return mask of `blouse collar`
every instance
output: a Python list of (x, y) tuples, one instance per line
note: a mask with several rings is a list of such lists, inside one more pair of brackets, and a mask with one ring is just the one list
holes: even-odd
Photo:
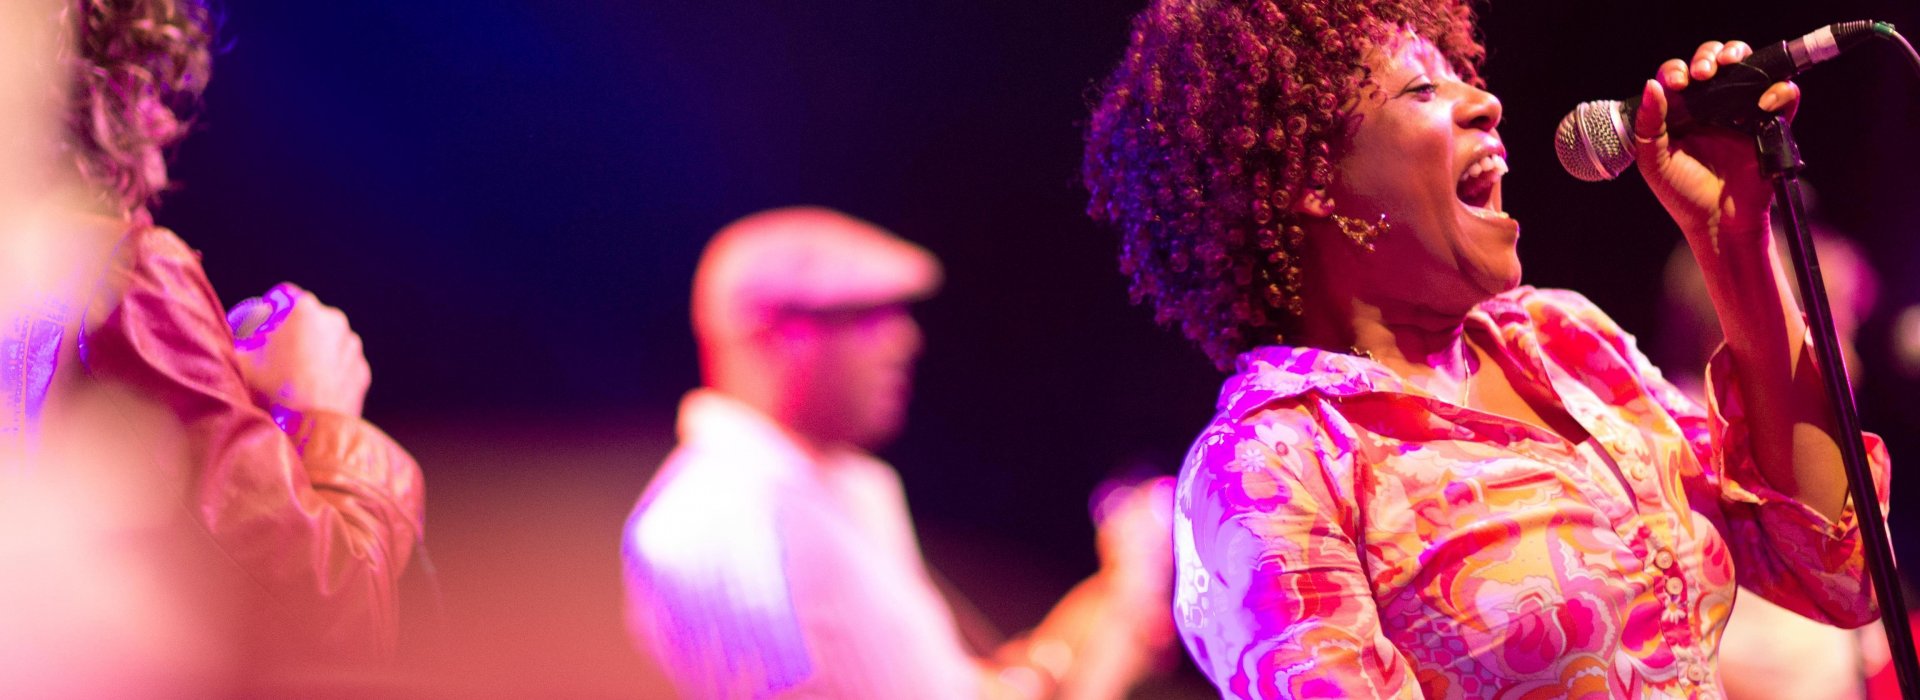
[[(1236, 372), (1223, 386), (1216, 408), (1234, 420), (1240, 420), (1272, 403), (1314, 392), (1333, 398), (1344, 398), (1373, 393), (1419, 394), (1404, 379), (1383, 365), (1369, 358), (1309, 347), (1274, 345), (1255, 348), (1240, 355), (1236, 360)], [(1481, 302), (1467, 315), (1466, 324), (1480, 326), (1491, 332), (1486, 335), (1502, 345), (1507, 343), (1507, 329), (1528, 323), (1529, 315), (1521, 300), (1535, 290), (1524, 286)]]

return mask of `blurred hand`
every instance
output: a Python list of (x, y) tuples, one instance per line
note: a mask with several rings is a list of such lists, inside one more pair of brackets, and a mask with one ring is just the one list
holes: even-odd
[(1097, 488), (1094, 512), (1097, 531), (1097, 549), (1101, 562), (1101, 573), (1111, 593), (1124, 608), (1140, 613), (1136, 622), (1145, 640), (1160, 646), (1168, 645), (1173, 637), (1171, 603), (1173, 572), (1172, 516), (1174, 481), (1171, 477), (1156, 477), (1132, 482), (1108, 481)]
[[(1661, 65), (1657, 77), (1645, 86), (1633, 133), (1639, 170), (1655, 195), (1689, 237), (1703, 234), (1714, 237), (1704, 242), (1716, 251), (1722, 234), (1761, 239), (1768, 233), (1768, 210), (1772, 196), (1771, 184), (1760, 170), (1753, 137), (1726, 129), (1700, 128), (1681, 138), (1670, 137), (1665, 126), (1669, 95), (1685, 89), (1691, 82), (1711, 80), (1721, 66), (1737, 63), (1753, 54), (1747, 43), (1709, 41), (1699, 46), (1691, 62), (1673, 59)], [(1792, 117), (1799, 103), (1800, 89), (1789, 81), (1772, 84), (1757, 101), (1760, 109)]]
[(243, 300), (230, 311), (227, 318), (234, 331), (235, 345), (243, 377), (251, 390), (267, 401), (268, 407), (305, 411), (318, 410), (359, 417), (371, 376), (359, 336), (352, 331), (344, 313), (319, 301), (314, 295), (290, 283), (280, 283), (260, 297)]
[(1161, 477), (1145, 479), (1115, 478), (1098, 485), (1091, 500), (1102, 569), (1075, 587), (1033, 632), (1002, 647), (987, 675), (988, 698), (1051, 698), (1055, 700), (1107, 700), (1126, 696), (1140, 680), (1157, 670), (1166, 670), (1174, 657), (1169, 653), (1175, 633), (1171, 607), (1173, 478)]

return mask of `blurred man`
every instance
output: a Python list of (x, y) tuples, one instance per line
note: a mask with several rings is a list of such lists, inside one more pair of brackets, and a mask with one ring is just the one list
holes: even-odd
[(685, 398), (679, 416), (680, 441), (639, 501), (623, 536), (630, 628), (688, 698), (797, 696), (847, 698), (1116, 697), (1141, 677), (1170, 639), (1168, 489), (1158, 484), (1134, 489), (1101, 527), (1102, 571), (1076, 588), (1037, 629), (985, 661), (967, 653), (955, 620), (923, 563), (897, 474), (869, 453), (900, 430), (921, 335), (906, 306), (935, 292), (942, 272), (930, 253), (869, 223), (821, 208), (789, 208), (755, 214), (722, 229), (705, 251), (694, 280), (693, 317), (705, 385)]

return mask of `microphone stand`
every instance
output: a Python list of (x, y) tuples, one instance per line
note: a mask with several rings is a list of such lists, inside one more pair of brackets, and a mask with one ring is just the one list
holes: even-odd
[(1756, 134), (1761, 170), (1773, 180), (1777, 200), (1783, 203), (1792, 258), (1815, 351), (1837, 423), (1839, 445), (1849, 480), (1850, 496), (1864, 543), (1869, 577), (1874, 590), (1903, 698), (1920, 698), (1920, 670), (1887, 529), (1869, 467), (1855, 405), (1814, 246), (1803, 216), (1798, 174), (1804, 166), (1786, 118), (1777, 116), (1759, 122)]

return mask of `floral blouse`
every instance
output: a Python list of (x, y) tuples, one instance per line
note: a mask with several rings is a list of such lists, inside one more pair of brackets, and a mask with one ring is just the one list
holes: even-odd
[[(1720, 697), (1715, 650), (1739, 584), (1801, 614), (1840, 626), (1859, 626), (1877, 617), (1852, 510), (1835, 523), (1767, 486), (1751, 459), (1730, 360), (1722, 353), (1709, 365), (1710, 406), (1702, 408), (1665, 381), (1624, 332), (1587, 300), (1572, 292), (1521, 288), (1483, 303), (1467, 318), (1468, 331), (1484, 350), (1505, 354), (1523, 382), (1548, 389), (1592, 438), (1576, 444), (1538, 426), (1462, 407), (1427, 395), (1373, 360), (1303, 348), (1265, 347), (1246, 353), (1223, 389), (1217, 417), (1192, 448), (1181, 474), (1176, 500), (1176, 618), (1190, 653), (1224, 694), (1236, 698), (1511, 698)], [(1866, 440), (1885, 508), (1887, 455), (1877, 436)]]

